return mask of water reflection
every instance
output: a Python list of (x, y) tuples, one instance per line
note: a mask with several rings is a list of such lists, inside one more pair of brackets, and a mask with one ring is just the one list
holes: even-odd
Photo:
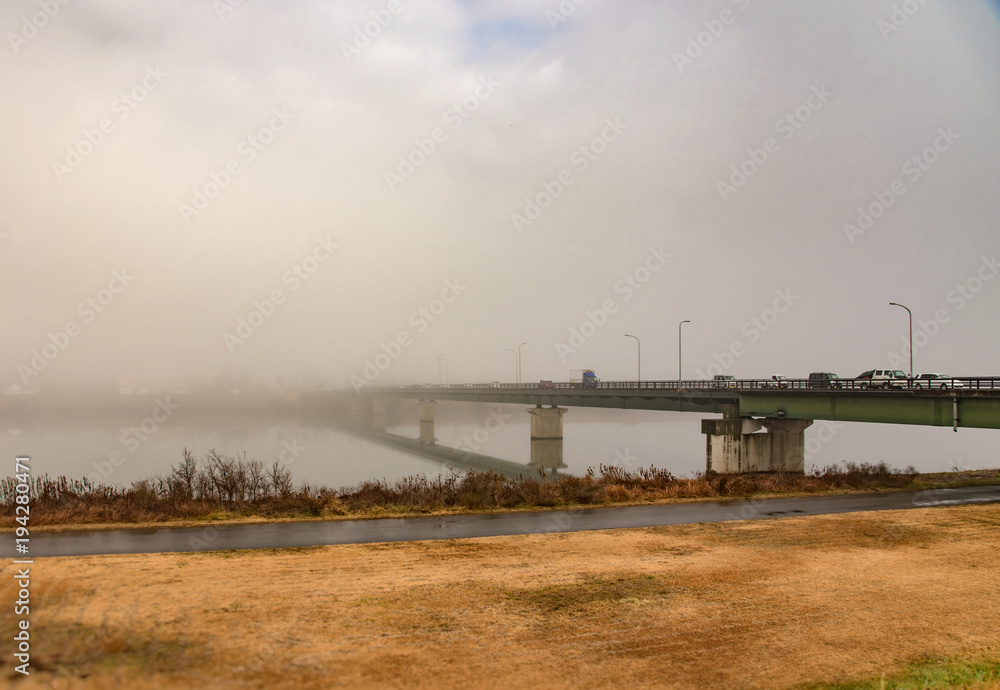
[[(436, 473), (447, 469), (441, 464), (367, 442), (337, 429), (340, 419), (308, 419), (290, 412), (188, 413), (180, 409), (154, 428), (141, 425), (150, 412), (83, 412), (25, 415), (4, 414), (0, 421), (0, 456), (32, 455), (36, 474), (100, 477), (109, 483), (122, 484), (169, 470), (186, 446), (200, 457), (211, 448), (227, 455), (244, 453), (269, 464), (278, 458), (287, 463), (296, 482), (306, 481), (314, 485), (349, 486), (374, 477), (391, 479), (413, 474)], [(679, 475), (689, 475), (704, 469), (705, 441), (700, 429), (701, 415), (676, 413), (570, 408), (564, 418), (563, 450), (566, 467), (561, 473), (581, 475), (604, 464), (634, 468), (655, 465)], [(882, 460), (901, 468), (912, 463), (919, 471), (945, 471), (950, 464), (971, 468), (995, 465), (995, 453), (982, 453), (982, 447), (992, 448), (995, 431), (969, 429), (955, 436), (949, 429), (888, 425), (846, 424), (820, 442), (817, 427), (807, 430), (807, 468), (846, 461), (875, 462)], [(435, 434), (440, 444), (527, 465), (531, 457), (528, 416), (523, 405), (484, 405), (441, 402), (435, 411)], [(386, 431), (416, 439), (419, 435), (419, 406), (402, 403), (389, 406)], [(911, 450), (919, 440), (921, 452)]]

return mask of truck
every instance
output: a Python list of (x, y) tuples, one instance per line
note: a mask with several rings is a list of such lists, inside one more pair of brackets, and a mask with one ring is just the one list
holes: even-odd
[(574, 387), (583, 388), (596, 388), (599, 381), (595, 373), (592, 369), (579, 369), (570, 371), (570, 382)]

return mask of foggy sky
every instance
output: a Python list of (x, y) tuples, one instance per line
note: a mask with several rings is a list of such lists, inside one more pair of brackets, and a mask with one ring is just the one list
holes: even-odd
[[(635, 335), (641, 339), (643, 379), (675, 378), (678, 322), (684, 318), (684, 376), (693, 378), (713, 365), (738, 378), (829, 371), (848, 377), (882, 365), (907, 369), (903, 303), (915, 312), (915, 371), (997, 375), (1000, 301), (997, 230), (1000, 217), (1000, 28), (995, 7), (982, 1), (904, 3), (914, 14), (895, 14), (893, 2), (580, 2), (350, 2), (185, 0), (159, 4), (73, 0), (41, 22), (46, 2), (12, 0), (1, 7), (0, 181), (0, 281), (3, 334), (0, 387), (27, 383), (42, 388), (69, 382), (245, 372), (261, 378), (309, 376), (333, 386), (349, 386), (381, 352), (393, 360), (373, 384), (436, 382), (443, 354), (450, 382), (514, 380), (513, 350), (522, 342), (524, 380), (567, 380), (570, 369), (594, 368), (604, 380), (635, 378)], [(844, 227), (882, 197), (892, 202), (861, 234)], [(33, 350), (66, 344), (41, 372), (32, 369)], [(249, 338), (238, 337), (239, 320), (262, 313)], [(536, 219), (527, 201), (555, 197)], [(737, 188), (734, 167), (752, 171)], [(197, 195), (217, 191), (201, 211)]]

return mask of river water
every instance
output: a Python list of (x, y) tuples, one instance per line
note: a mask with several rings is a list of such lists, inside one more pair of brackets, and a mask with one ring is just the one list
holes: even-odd
[[(420, 459), (364, 441), (329, 425), (302, 422), (287, 416), (218, 417), (174, 415), (147, 434), (138, 426), (144, 420), (121, 414), (37, 418), (16, 428), (0, 428), (0, 457), (10, 458), (10, 469), (0, 475), (12, 474), (15, 455), (31, 455), (33, 473), (93, 478), (120, 485), (170, 470), (187, 447), (200, 457), (210, 449), (259, 459), (268, 464), (281, 457), (297, 482), (334, 487), (351, 486), (368, 479), (392, 479), (415, 474), (433, 474), (446, 469), (436, 462)], [(570, 408), (564, 417), (564, 473), (580, 475), (603, 464), (631, 468), (658, 466), (682, 477), (705, 469), (705, 439), (700, 430), (700, 414)], [(911, 465), (924, 472), (945, 471), (954, 467), (972, 469), (999, 466), (995, 430), (962, 429), (957, 434), (946, 428), (818, 422), (807, 430), (807, 469), (844, 461), (867, 462), (885, 461), (900, 468)], [(530, 448), (528, 416), (523, 405), (441, 403), (435, 407), (437, 443), (526, 464)], [(418, 436), (418, 406), (400, 402), (390, 409), (388, 431), (413, 438)]]

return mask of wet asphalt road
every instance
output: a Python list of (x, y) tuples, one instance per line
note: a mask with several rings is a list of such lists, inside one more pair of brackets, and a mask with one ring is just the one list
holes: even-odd
[(665, 505), (499, 514), (248, 525), (215, 525), (194, 527), (49, 533), (33, 532), (30, 537), (30, 554), (15, 555), (13, 533), (0, 536), (0, 557), (19, 559), (62, 556), (157, 553), (301, 547), (325, 545), (469, 538), (644, 527), (724, 521), (962, 505), (1000, 502), (1000, 486), (992, 486), (895, 493), (767, 499), (752, 501), (706, 502)]

